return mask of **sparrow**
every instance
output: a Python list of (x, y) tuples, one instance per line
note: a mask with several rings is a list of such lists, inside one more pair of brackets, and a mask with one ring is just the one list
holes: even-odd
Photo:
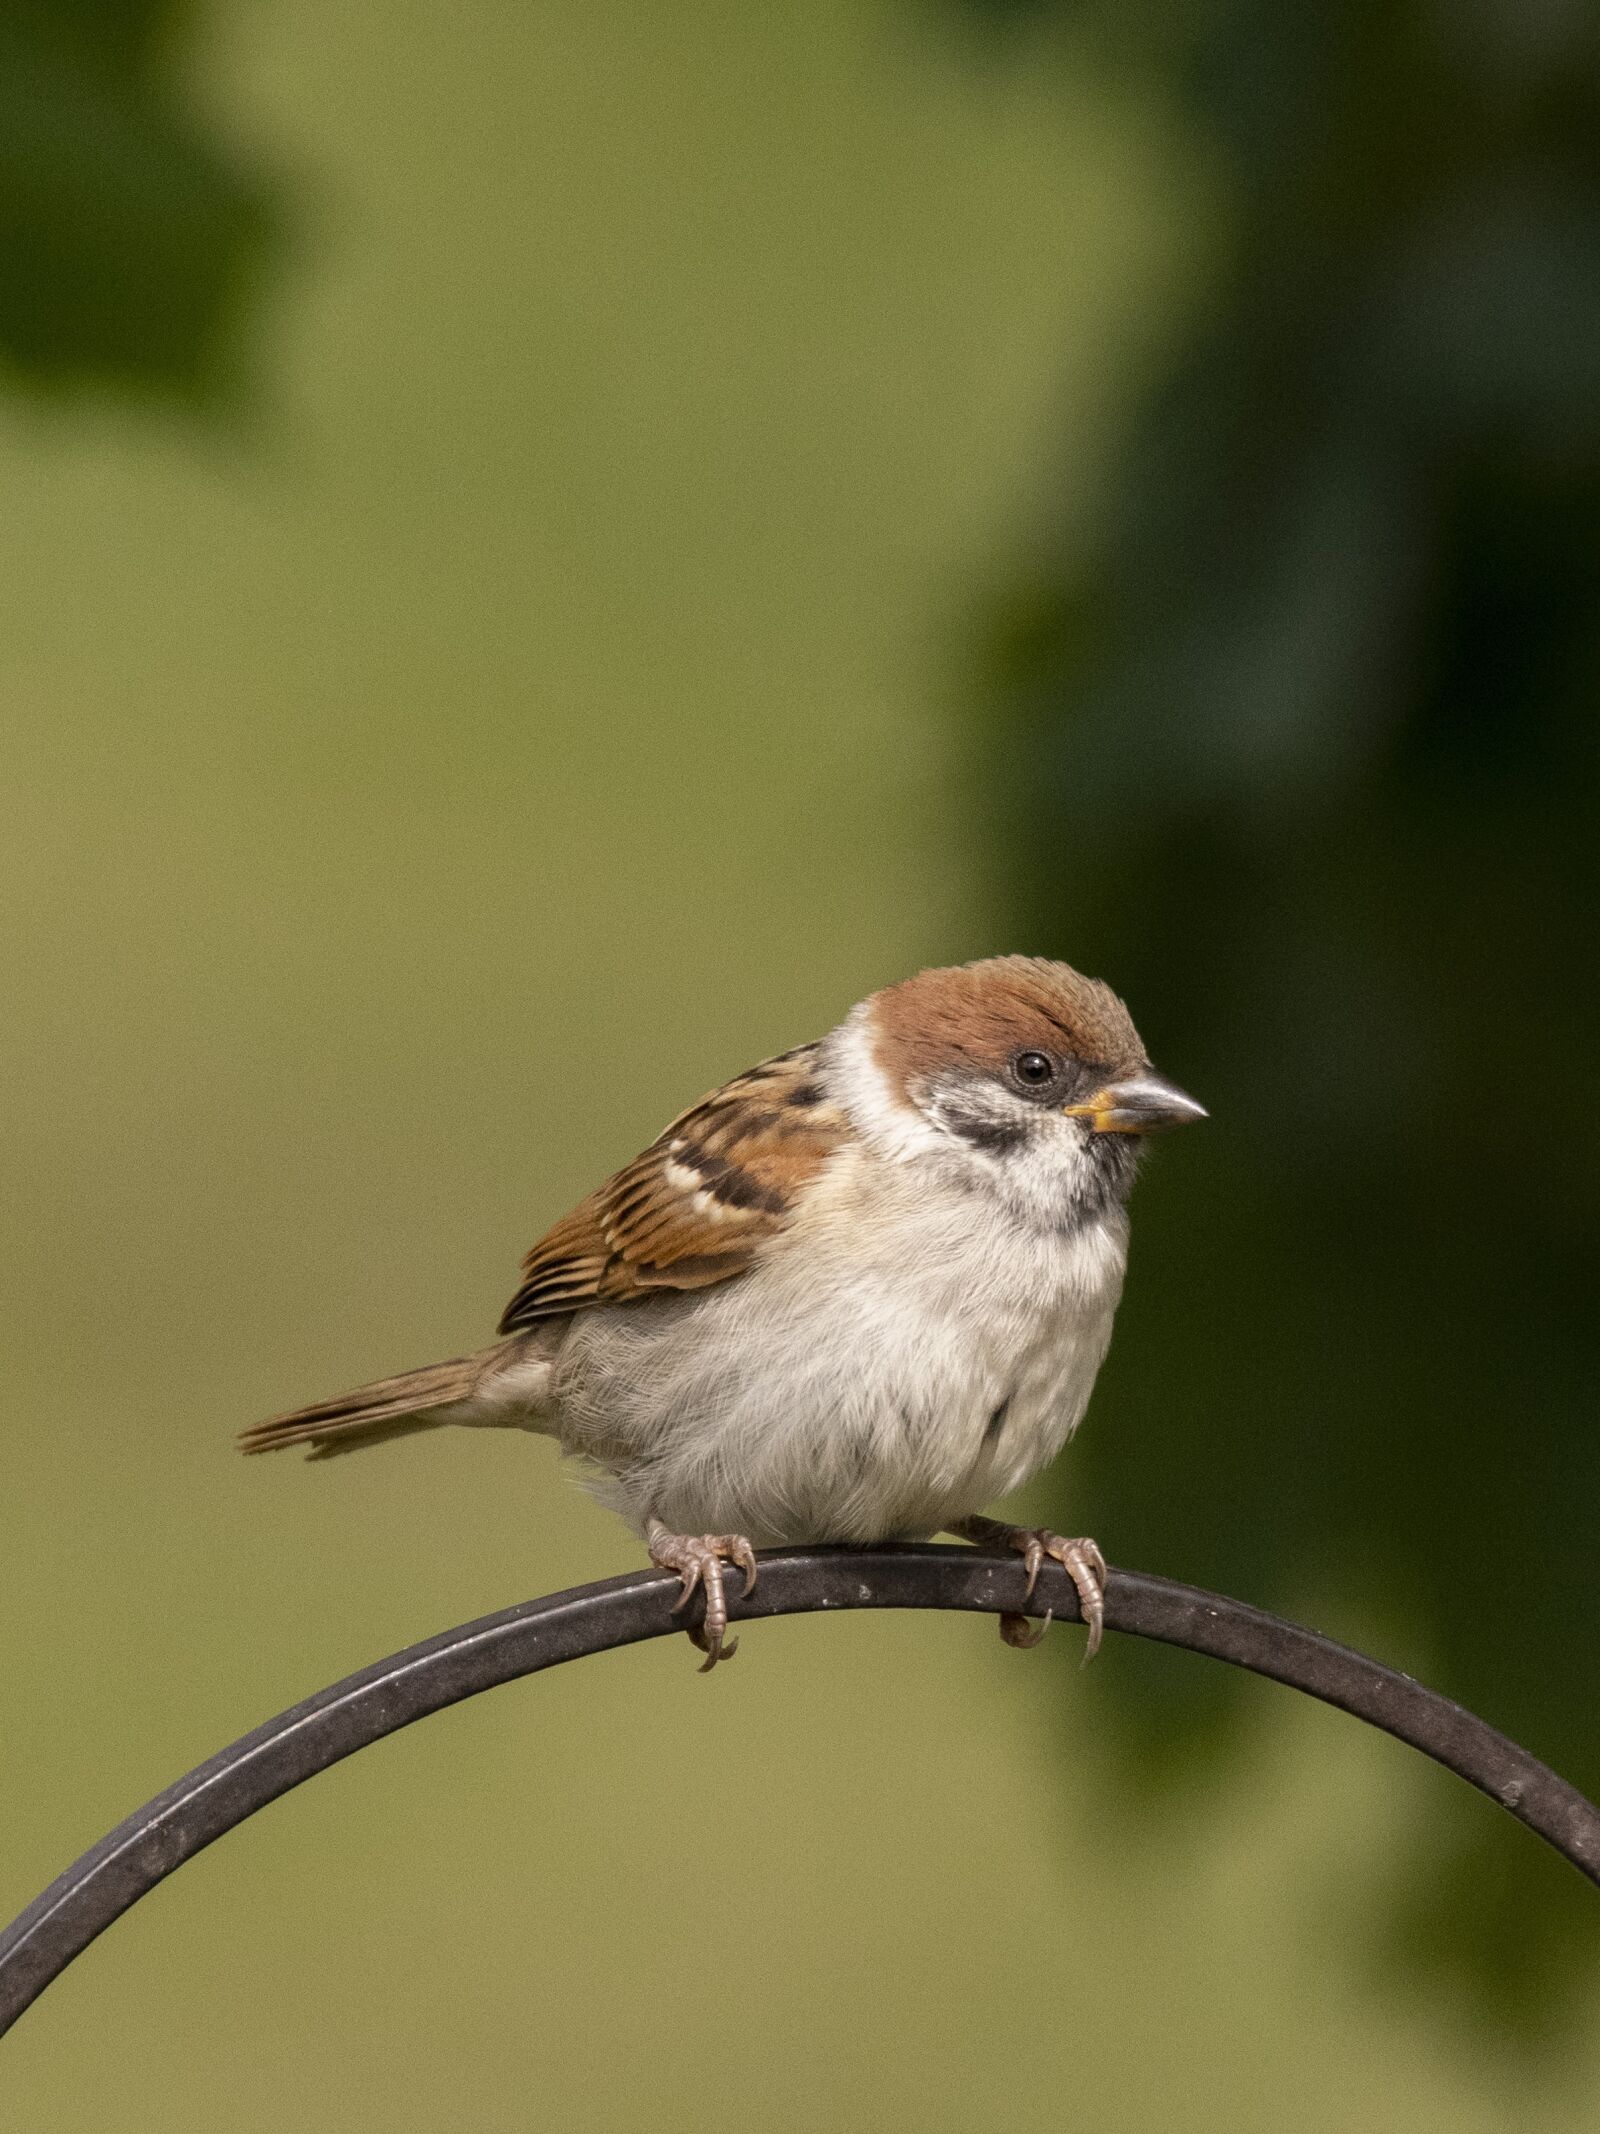
[[(304, 1444), (320, 1459), (444, 1424), (518, 1428), (554, 1438), (680, 1583), (679, 1610), (703, 1587), (702, 1673), (728, 1657), (726, 1567), (755, 1585), (757, 1548), (922, 1539), (941, 1532), (1024, 1556), (1030, 1593), (1047, 1557), (1073, 1577), (1092, 1655), (1102, 1639), (1105, 1560), (1094, 1540), (1004, 1525), (981, 1511), (1050, 1463), (1080, 1424), (1108, 1346), (1128, 1252), (1127, 1202), (1146, 1135), (1206, 1116), (1201, 1106), (1153, 1069), (1124, 1004), (1108, 987), (1059, 962), (1013, 955), (923, 972), (863, 999), (829, 1035), (756, 1065), (693, 1105), (534, 1245), (492, 1346), (268, 1419), (240, 1436), (247, 1454)], [(1008, 1644), (1033, 1645), (1045, 1633), (1010, 1615), (1000, 1625)]]

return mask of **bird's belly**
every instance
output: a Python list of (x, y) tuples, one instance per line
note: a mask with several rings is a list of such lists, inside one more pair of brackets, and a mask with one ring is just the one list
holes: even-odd
[(970, 1310), (913, 1282), (860, 1282), (819, 1295), (814, 1280), (792, 1296), (777, 1282), (752, 1279), (694, 1299), (668, 1298), (580, 1314), (557, 1365), (556, 1400), (561, 1441), (605, 1470), (599, 1492), (641, 1528), (653, 1516), (674, 1530), (743, 1532), (758, 1546), (834, 1541), (856, 1543), (935, 1532), (1017, 1486), (1054, 1456), (1081, 1418), (1106, 1348), (1121, 1273), (1086, 1295), (1079, 1287), (1008, 1299), (997, 1291)]

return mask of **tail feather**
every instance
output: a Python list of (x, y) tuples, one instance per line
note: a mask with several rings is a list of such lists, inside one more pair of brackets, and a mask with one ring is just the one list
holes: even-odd
[(320, 1402), (269, 1418), (239, 1434), (239, 1449), (249, 1455), (307, 1443), (312, 1458), (325, 1457), (456, 1420), (471, 1420), (470, 1414), (449, 1412), (470, 1401), (485, 1368), (486, 1358), (480, 1353), (387, 1378)]

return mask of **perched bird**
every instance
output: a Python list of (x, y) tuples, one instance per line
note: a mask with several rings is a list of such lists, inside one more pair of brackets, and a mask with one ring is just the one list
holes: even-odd
[[(1049, 1463), (1080, 1423), (1109, 1340), (1128, 1250), (1127, 1202), (1144, 1134), (1206, 1116), (1200, 1106), (1153, 1070), (1123, 1003), (1105, 986), (1056, 961), (1008, 956), (922, 973), (866, 998), (829, 1035), (753, 1067), (695, 1105), (533, 1246), (493, 1346), (267, 1420), (241, 1436), (247, 1453), (304, 1443), (320, 1458), (445, 1423), (517, 1428), (547, 1435), (589, 1464), (596, 1491), (643, 1536), (653, 1563), (681, 1576), (680, 1608), (704, 1586), (703, 1672), (728, 1655), (725, 1565), (755, 1584), (757, 1547), (920, 1538), (942, 1531), (1023, 1554), (1032, 1584), (1049, 1556), (1075, 1580), (1092, 1655), (1102, 1634), (1105, 1563), (1094, 1541), (1001, 1525), (980, 1512)], [(1042, 1635), (1018, 1616), (1001, 1619), (1007, 1642), (1031, 1645)]]

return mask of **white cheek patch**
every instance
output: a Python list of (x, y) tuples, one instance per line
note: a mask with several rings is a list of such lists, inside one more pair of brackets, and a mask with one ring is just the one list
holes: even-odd
[(827, 1041), (836, 1093), (863, 1137), (878, 1153), (901, 1162), (948, 1147), (947, 1136), (897, 1096), (875, 1058), (875, 1023), (871, 1001), (861, 1003)]

